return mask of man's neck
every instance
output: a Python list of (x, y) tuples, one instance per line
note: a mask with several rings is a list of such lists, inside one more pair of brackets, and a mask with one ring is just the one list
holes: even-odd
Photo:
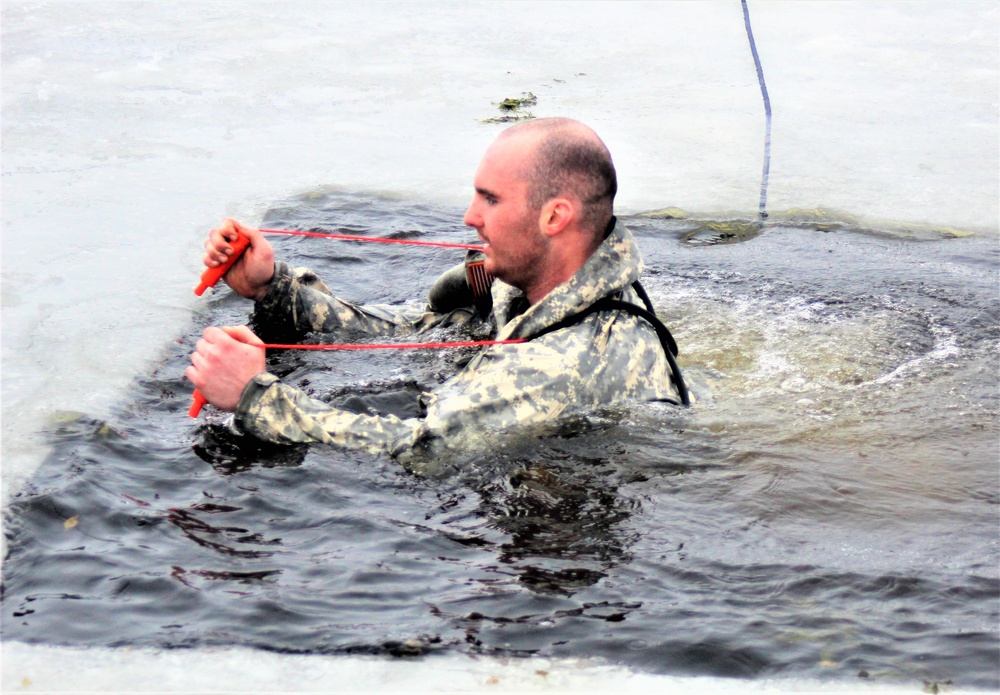
[(537, 277), (530, 287), (522, 288), (530, 304), (534, 305), (540, 301), (559, 285), (569, 280), (583, 265), (589, 256), (580, 258), (578, 254), (568, 255), (562, 252), (555, 252), (544, 262), (544, 271)]
[[(594, 246), (580, 244), (578, 239), (574, 244), (565, 244), (556, 248), (546, 263), (547, 271), (536, 280), (530, 288), (522, 288), (530, 304), (534, 305), (546, 297), (555, 288), (571, 279), (584, 265), (603, 242), (603, 237), (600, 242)], [(614, 217), (609, 228), (609, 232), (613, 227)]]

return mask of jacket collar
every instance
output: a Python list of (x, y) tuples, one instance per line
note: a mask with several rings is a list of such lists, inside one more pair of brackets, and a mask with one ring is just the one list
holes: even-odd
[(517, 309), (525, 300), (521, 291), (499, 280), (493, 285), (494, 315), (499, 329), (497, 339), (501, 340), (529, 336), (589, 306), (602, 297), (625, 289), (641, 275), (643, 264), (640, 253), (630, 232), (620, 222), (616, 222), (604, 241), (579, 270), (568, 280), (555, 288), (541, 300), (516, 317)]

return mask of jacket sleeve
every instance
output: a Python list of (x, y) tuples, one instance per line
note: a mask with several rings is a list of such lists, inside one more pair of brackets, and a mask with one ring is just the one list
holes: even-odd
[(286, 262), (278, 261), (275, 265), (275, 274), (265, 296), (256, 303), (251, 321), (256, 332), (267, 342), (298, 342), (310, 333), (349, 334), (391, 337), (418, 333), (435, 327), (467, 322), (473, 315), (472, 309), (461, 309), (445, 314), (436, 313), (426, 308), (422, 309), (383, 305), (361, 306), (336, 297), (316, 274), (305, 268), (291, 268)]
[(236, 426), (262, 439), (275, 442), (319, 442), (390, 454), (407, 465), (444, 456), (452, 451), (496, 448), (506, 433), (552, 422), (568, 409), (587, 408), (631, 400), (649, 400), (672, 396), (660, 386), (668, 382), (662, 350), (651, 327), (628, 340), (614, 338), (615, 330), (636, 330), (635, 317), (591, 317), (570, 329), (559, 330), (525, 343), (493, 345), (474, 358), (462, 371), (422, 398), (426, 414), (421, 418), (400, 419), (392, 416), (371, 416), (348, 412), (311, 398), (267, 373), (256, 376), (247, 386), (236, 411)]
[[(268, 373), (260, 374), (247, 385), (236, 412), (236, 425), (244, 431), (272, 442), (319, 442), (392, 455), (404, 464), (441, 457), (451, 451), (486, 448), (498, 444), (498, 439), (512, 428), (544, 423), (557, 417), (568, 405), (581, 405), (578, 392), (587, 388), (581, 381), (579, 356), (566, 353), (540, 340), (532, 343), (494, 346), (476, 358), (477, 367), (460, 373), (423, 397), (426, 408), (426, 417), (403, 420), (392, 416), (370, 416), (344, 411), (312, 398)], [(593, 400), (586, 396), (584, 406)]]

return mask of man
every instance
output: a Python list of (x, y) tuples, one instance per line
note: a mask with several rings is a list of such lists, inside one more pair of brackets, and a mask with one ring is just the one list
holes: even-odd
[[(651, 320), (618, 308), (575, 316), (606, 296), (636, 303), (633, 285), (642, 271), (642, 261), (629, 232), (614, 221), (613, 202), (618, 183), (609, 151), (593, 130), (571, 119), (540, 119), (519, 124), (503, 132), (487, 150), (475, 175), (475, 196), (463, 219), (485, 243), (485, 269), (498, 279), (492, 290), (497, 340), (531, 338), (525, 343), (489, 346), (453, 377), (421, 397), (423, 417), (404, 419), (347, 412), (311, 398), (267, 373), (261, 341), (246, 327), (208, 328), (185, 374), (213, 405), (235, 413), (235, 425), (261, 438), (281, 442), (324, 442), (393, 455), (404, 463), (442, 456), (449, 451), (493, 446), (500, 435), (518, 427), (547, 423), (570, 411), (632, 400), (686, 401), (682, 383)], [(259, 231), (227, 219), (206, 241), (205, 266), (216, 267), (227, 259), (237, 229), (248, 236), (252, 245), (224, 276), (231, 289), (256, 302), (256, 321), (284, 321), (300, 333), (357, 330), (379, 335), (402, 335), (469, 318), (471, 311), (404, 317), (338, 300), (312, 272), (274, 261), (273, 250)]]

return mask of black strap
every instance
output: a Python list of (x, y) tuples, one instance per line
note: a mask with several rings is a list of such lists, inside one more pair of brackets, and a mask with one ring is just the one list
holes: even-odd
[[(655, 311), (648, 295), (639, 281), (637, 280), (632, 283), (632, 287), (643, 303), (647, 311), (655, 315)], [(675, 357), (677, 353), (676, 345), (675, 344), (674, 351)]]
[(683, 405), (691, 405), (687, 388), (675, 359), (678, 352), (676, 342), (665, 325), (656, 316), (648, 296), (637, 280), (632, 286), (646, 306), (646, 310), (633, 303), (614, 298), (610, 295), (598, 300), (581, 311), (571, 315), (556, 323), (550, 325), (528, 338), (531, 340), (555, 331), (575, 325), (594, 313), (605, 311), (623, 311), (643, 319), (653, 326), (662, 345), (671, 371), (671, 380), (677, 389)]

